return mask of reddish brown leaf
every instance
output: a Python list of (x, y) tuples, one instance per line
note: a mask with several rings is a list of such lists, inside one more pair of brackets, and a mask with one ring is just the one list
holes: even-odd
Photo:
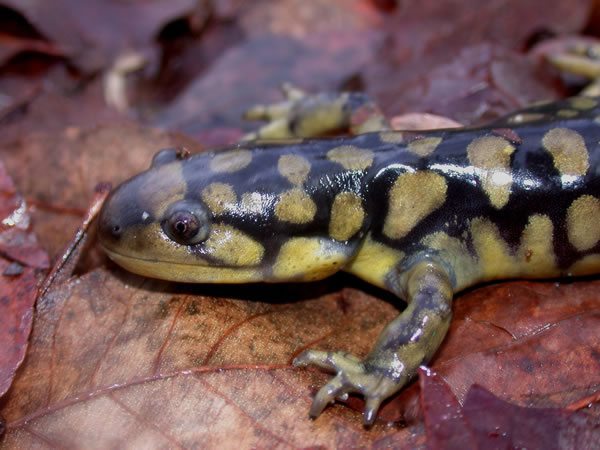
[(269, 34), (293, 36), (297, 38), (305, 38), (315, 33), (323, 34), (322, 38), (326, 38), (328, 33), (335, 33), (352, 30), (359, 33), (367, 29), (382, 26), (384, 17), (369, 1), (363, 0), (313, 0), (309, 2), (302, 0), (276, 0), (278, 1), (255, 2), (249, 3), (246, 10), (239, 17), (240, 25), (248, 35), (255, 36)]
[[(389, 114), (418, 111), (426, 111), (452, 117), (462, 123), (472, 123), (505, 113), (519, 105), (530, 102), (532, 96), (542, 94), (544, 99), (556, 97), (555, 87), (545, 81), (541, 87), (535, 83), (543, 80), (539, 73), (532, 73), (533, 68), (511, 52), (523, 48), (530, 37), (542, 29), (566, 33), (581, 30), (585, 25), (593, 2), (589, 0), (578, 0), (574, 2), (527, 0), (516, 3), (508, 0), (497, 0), (483, 4), (476, 0), (428, 0), (420, 2), (404, 3), (387, 23), (390, 35), (384, 52), (378, 54), (379, 62), (368, 66), (364, 74), (368, 90)], [(501, 43), (500, 49), (488, 44)]]
[(425, 113), (408, 113), (393, 117), (390, 121), (392, 128), (399, 130), (422, 130), (448, 128), (462, 127), (463, 125), (452, 119), (442, 116)]
[(427, 438), (428, 446), (433, 449), (500, 448), (565, 448), (592, 449), (600, 445), (600, 418), (581, 412), (574, 412), (558, 408), (530, 408), (520, 407), (501, 400), (478, 385), (473, 386), (468, 392), (464, 407), (461, 407), (447, 385), (439, 375), (423, 370), (420, 374), (421, 394), (427, 427)]
[[(549, 407), (566, 407), (585, 399), (592, 405), (600, 383), (600, 338), (597, 331), (600, 326), (600, 298), (597, 294), (600, 282), (577, 281), (565, 284), (532, 282), (523, 281), (490, 285), (456, 297), (452, 324), (447, 337), (432, 363), (433, 369), (443, 377), (459, 400), (463, 402), (467, 392), (473, 384), (479, 384), (505, 400), (524, 406)], [(381, 416), (392, 421), (404, 420), (411, 423), (419, 420), (420, 413), (415, 410), (415, 403), (419, 393), (415, 386), (410, 386), (383, 408)], [(596, 407), (592, 412), (599, 414), (600, 408)]]
[(511, 111), (543, 99), (558, 98), (561, 91), (555, 80), (532, 60), (505, 48), (485, 43), (462, 49), (452, 61), (445, 64), (440, 63), (424, 76), (420, 76), (404, 84), (396, 83), (386, 85), (382, 94), (376, 93), (377, 99), (381, 94), (386, 96), (382, 103), (390, 111), (427, 111), (451, 117), (461, 123), (466, 124), (480, 123), (492, 120)]
[[(180, 127), (205, 143), (228, 144), (227, 135), (224, 140), (215, 141), (212, 133), (206, 143), (203, 139), (216, 128), (239, 127), (242, 112), (256, 103), (280, 99), (277, 89), (281, 83), (292, 81), (306, 88), (320, 90), (337, 88), (355, 75), (362, 66), (372, 63), (376, 55), (377, 42), (381, 42), (381, 16), (369, 2), (352, 0), (315, 0), (308, 2), (301, 0), (239, 2), (236, 20), (232, 21), (232, 9), (224, 1), (213, 4), (216, 21), (209, 22), (201, 40), (191, 41), (187, 38), (165, 43), (166, 57), (161, 75), (155, 82), (142, 88), (142, 96), (169, 101), (189, 83), (171, 108), (161, 115), (159, 123)], [(215, 89), (221, 94), (216, 98)]]
[[(383, 325), (396, 314), (393, 306), (350, 289), (309, 301), (327, 284), (231, 287), (221, 286), (175, 286), (120, 273), (118, 278), (98, 270), (62, 287), (39, 302), (30, 354), (1, 412), (8, 420), (7, 443), (25, 447), (41, 440), (56, 446), (86, 445), (92, 439), (113, 439), (124, 444), (134, 438), (157, 445), (192, 446), (217, 442), (237, 426), (236, 440), (243, 446), (290, 445), (406, 445), (419, 443), (420, 423), (394, 431), (381, 422), (368, 432), (360, 426), (360, 415), (343, 405), (330, 408), (314, 423), (306, 418), (312, 386), (319, 386), (327, 376), (317, 371), (297, 371), (288, 364), (295, 354), (307, 347), (350, 350), (364, 356)], [(449, 366), (461, 366), (463, 373), (474, 370), (469, 358), (477, 357), (472, 341), (480, 350), (496, 343), (498, 326), (507, 326), (527, 345), (531, 325), (515, 319), (514, 309), (526, 308), (534, 323), (547, 321), (547, 315), (574, 314), (591, 306), (585, 295), (576, 293), (587, 283), (576, 283), (559, 288), (547, 283), (514, 283), (479, 289), (457, 300), (457, 321), (495, 321), (494, 312), (507, 323), (470, 328), (463, 355), (452, 356), (453, 335), (434, 366), (447, 374)], [(560, 389), (580, 395), (579, 383), (594, 384), (594, 366), (586, 372), (559, 378)], [(508, 365), (481, 368), (482, 378), (491, 382), (505, 379)], [(544, 336), (554, 353), (573, 352), (572, 341)], [(546, 298), (548, 289), (558, 290), (559, 297), (535, 306), (526, 304), (539, 286), (541, 298)], [(446, 375), (454, 392), (460, 392), (465, 382)], [(537, 385), (528, 383), (524, 388), (529, 395), (536, 394)], [(510, 346), (503, 345), (493, 353), (511, 353)], [(527, 295), (518, 298), (520, 286), (525, 284)], [(586, 335), (585, 328), (575, 324), (574, 331)], [(490, 293), (490, 289), (504, 289), (505, 295)], [(565, 297), (574, 297), (570, 303), (559, 295), (562, 290)], [(394, 401), (381, 412), (383, 419)], [(44, 383), (34, 374), (45, 373)], [(333, 279), (346, 284), (349, 277)], [(579, 346), (577, 353), (586, 353), (585, 346)], [(566, 364), (580, 365), (571, 358)], [(87, 424), (80, 421), (84, 410)], [(26, 398), (15, 394), (28, 391)], [(545, 351), (539, 358), (550, 358)], [(549, 362), (555, 369), (559, 361)]]
[[(372, 34), (340, 32), (320, 35), (310, 35), (301, 40), (285, 36), (265, 35), (250, 39), (239, 45), (228, 50), (205, 74), (194, 81), (168, 108), (164, 109), (157, 122), (160, 126), (180, 129), (196, 137), (204, 130), (228, 124), (240, 124), (240, 118), (249, 107), (255, 104), (282, 100), (279, 85), (285, 82), (292, 82), (306, 89), (331, 89), (367, 62), (378, 38)], [(248, 123), (245, 128), (256, 126)]]
[(600, 444), (600, 418), (592, 416), (583, 412), (573, 412), (557, 408), (524, 408), (502, 401), (484, 389), (479, 386), (474, 386), (469, 390), (463, 410), (464, 415), (473, 431), (478, 448), (558, 448), (591, 449), (597, 448)]
[[(325, 284), (238, 287), (177, 286), (140, 278), (119, 271), (118, 276), (102, 270), (87, 274), (40, 299), (28, 358), (6, 399), (1, 412), (9, 422), (5, 445), (23, 447), (44, 443), (55, 446), (123, 445), (133, 442), (143, 442), (153, 446), (213, 446), (234, 435), (237, 442), (243, 447), (283, 445), (302, 447), (313, 445), (337, 446), (368, 444), (388, 433), (387, 442), (397, 444), (415, 439), (407, 429), (388, 435), (392, 428), (378, 424), (372, 432), (362, 429), (359, 415), (345, 407), (332, 408), (317, 421), (308, 420), (307, 414), (310, 398), (310, 379), (319, 384), (325, 380), (323, 373), (294, 370), (288, 361), (306, 345), (318, 345), (324, 348), (339, 348), (339, 341), (348, 342), (354, 351), (364, 355), (382, 324), (394, 315), (394, 308), (354, 291), (343, 291), (346, 313), (342, 312), (338, 295), (326, 295), (317, 301), (307, 299)], [(225, 295), (221, 298), (200, 296), (193, 292)], [(250, 301), (253, 298), (272, 298), (274, 302)]]
[[(18, 145), (22, 139), (48, 134), (57, 137), (63, 134), (71, 133), (75, 130), (80, 129), (86, 130), (99, 125), (132, 122), (122, 115), (107, 107), (104, 101), (101, 83), (92, 83), (76, 95), (66, 95), (55, 90), (60, 89), (72, 89), (77, 81), (70, 78), (61, 70), (56, 70), (46, 78), (42, 77), (41, 81), (30, 82), (24, 93), (19, 92), (15, 93), (15, 81), (11, 78), (0, 78), (0, 86), (9, 99), (10, 103), (17, 102), (18, 109), (13, 108), (8, 117), (2, 117), (3, 123), (3, 131), (0, 136), (0, 149), (7, 154), (5, 147)], [(41, 83), (44, 87), (37, 86)]]
[(19, 194), (15, 192), (12, 182), (6, 173), (4, 167), (0, 162), (0, 217), (2, 223), (0, 227), (0, 314), (0, 340), (2, 347), (0, 354), (0, 397), (8, 390), (16, 372), (25, 357), (33, 316), (33, 305), (37, 294), (36, 269), (48, 267), (48, 258), (46, 253), (38, 246), (34, 235), (30, 230), (30, 220), (25, 203)]
[(63, 56), (61, 50), (54, 45), (41, 40), (29, 39), (12, 36), (4, 33), (0, 33), (0, 65), (3, 65), (6, 61), (20, 52), (29, 51), (33, 51), (55, 56)]
[(2, 221), (0, 228), (0, 253), (4, 258), (32, 268), (44, 269), (49, 267), (48, 257), (45, 251), (40, 248), (34, 234), (30, 232), (30, 218), (25, 201), (15, 190), (11, 179), (7, 174), (4, 164), (0, 163), (0, 193), (2, 201), (0, 203), (0, 217)]
[(149, 2), (142, 0), (130, 2), (108, 2), (101, 0), (91, 0), (83, 2), (76, 0), (59, 0), (51, 2), (36, 0), (25, 2), (18, 0), (2, 0), (0, 4), (20, 12), (39, 32), (58, 45), (70, 56), (72, 62), (84, 71), (91, 72), (101, 70), (111, 63), (115, 57), (125, 50), (135, 49), (152, 53), (152, 42), (161, 28), (174, 19), (190, 15), (196, 6), (203, 5), (196, 0), (175, 0), (167, 2)]
[[(589, 0), (578, 0), (578, 7), (567, 8), (559, 1), (549, 5), (541, 0), (529, 0), (519, 5), (520, 12), (514, 13), (503, 0), (483, 8), (474, 0), (472, 5), (447, 0), (403, 5), (393, 18), (386, 19), (390, 27), (380, 28), (383, 18), (372, 9), (361, 15), (356, 3), (342, 7), (346, 2), (310, 3), (288, 0), (278, 3), (255, 3), (245, 11), (241, 25), (253, 37), (229, 50), (206, 71), (201, 74), (159, 117), (159, 125), (178, 128), (199, 137), (205, 129), (237, 125), (242, 112), (254, 104), (280, 100), (275, 86), (289, 80), (309, 90), (329, 90), (355, 78), (391, 115), (403, 112), (424, 111), (434, 112), (467, 124), (489, 120), (540, 99), (556, 98), (564, 92), (545, 67), (539, 67), (539, 62), (517, 53), (531, 34), (543, 27), (574, 30), (584, 25)], [(503, 45), (494, 45), (501, 30), (517, 28), (513, 34), (503, 36)], [(534, 19), (523, 14), (539, 9)], [(328, 26), (320, 29), (326, 18)], [(354, 20), (345, 19), (349, 14)]]
[(21, 266), (21, 273), (6, 273), (12, 264), (3, 258), (0, 262), (0, 268), (2, 279), (0, 283), (0, 337), (2, 344), (2, 350), (0, 354), (0, 395), (4, 394), (9, 388), (17, 370), (23, 361), (27, 350), (29, 335), (33, 318), (33, 305), (36, 297), (37, 289), (35, 269)]
[(427, 429), (427, 442), (432, 449), (442, 448), (447, 449), (466, 449), (474, 447), (474, 436), (467, 419), (465, 417), (461, 406), (447, 384), (442, 380), (440, 376), (429, 370), (421, 368), (419, 372), (419, 382), (421, 393), (421, 399), (425, 422)]
[(0, 47), (0, 67), (7, 69), (4, 66), (7, 61), (23, 52), (38, 52), (45, 55), (63, 57), (64, 55), (60, 48), (53, 44), (48, 42), (18, 13), (10, 9), (0, 6)]
[(452, 326), (434, 367), (448, 382), (461, 402), (471, 384), (479, 384), (507, 400), (526, 406), (565, 406), (596, 391), (600, 381), (600, 337), (597, 331), (600, 324), (600, 299), (597, 294), (600, 281), (561, 284), (552, 283), (519, 282), (494, 285), (479, 289), (457, 300)]
[[(32, 214), (36, 224), (36, 230), (45, 248), (54, 256), (70, 239), (79, 223), (87, 205), (91, 200), (94, 187), (100, 181), (109, 180), (113, 183), (118, 183), (149, 166), (152, 157), (159, 149), (183, 146), (196, 152), (201, 148), (196, 142), (177, 133), (162, 132), (137, 125), (109, 125), (87, 130), (73, 127), (62, 133), (42, 133), (23, 138), (9, 145), (0, 148), (0, 154), (4, 159), (19, 188), (36, 207)], [(57, 183), (57, 174), (60, 174), (60, 183)]]

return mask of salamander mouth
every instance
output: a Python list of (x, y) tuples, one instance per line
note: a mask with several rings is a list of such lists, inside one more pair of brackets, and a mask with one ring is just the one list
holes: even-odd
[(234, 284), (264, 281), (262, 270), (258, 268), (218, 267), (201, 264), (191, 264), (176, 262), (164, 261), (127, 255), (108, 248), (101, 244), (102, 248), (106, 253), (115, 263), (129, 271), (143, 276), (165, 280), (190, 283), (205, 283)]

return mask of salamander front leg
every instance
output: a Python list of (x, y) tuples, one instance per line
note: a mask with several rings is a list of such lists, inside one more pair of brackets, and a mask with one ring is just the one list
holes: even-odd
[(309, 350), (302, 353), (292, 362), (296, 366), (303, 367), (311, 365), (336, 373), (335, 377), (319, 390), (310, 409), (310, 416), (315, 419), (326, 406), (337, 398), (344, 398), (350, 393), (361, 393), (365, 398), (365, 407), (363, 415), (364, 425), (372, 425), (382, 401), (399, 391), (415, 373), (421, 364), (427, 363), (441, 343), (448, 329), (451, 317), (452, 287), (450, 279), (445, 269), (433, 262), (424, 261), (415, 265), (407, 272), (398, 277), (397, 283), (399, 291), (404, 293), (409, 302), (406, 310), (383, 330), (369, 355), (363, 360), (345, 352), (328, 352)]

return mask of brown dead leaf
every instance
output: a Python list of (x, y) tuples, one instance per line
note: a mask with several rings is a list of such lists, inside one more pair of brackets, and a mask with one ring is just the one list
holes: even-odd
[(473, 429), (480, 448), (492, 446), (519, 448), (553, 448), (596, 449), (600, 444), (600, 419), (581, 411), (575, 412), (557, 408), (523, 408), (504, 402), (479, 386), (473, 386), (468, 393), (463, 410)]
[(504, 399), (523, 406), (549, 407), (563, 407), (596, 391), (600, 381), (600, 336), (597, 331), (600, 326), (600, 299), (598, 295), (599, 281), (575, 281), (571, 283), (535, 282), (522, 281), (488, 286), (462, 296), (456, 303), (455, 314), (449, 334), (434, 364), (435, 369), (448, 381), (460, 402), (472, 384), (479, 384)]
[(3, 131), (0, 135), (0, 150), (6, 146), (17, 145), (22, 139), (37, 136), (59, 135), (67, 132), (71, 128), (87, 130), (99, 125), (119, 123), (121, 124), (134, 122), (105, 105), (101, 84), (100, 82), (91, 83), (83, 88), (77, 85), (77, 81), (68, 76), (63, 68), (56, 68), (47, 75), (34, 80), (29, 80), (28, 89), (16, 89), (14, 77), (6, 77), (0, 78), (0, 88), (6, 97), (9, 104), (16, 103), (16, 107), (11, 108), (8, 114), (0, 118)]
[[(203, 136), (204, 130), (238, 125), (240, 114), (254, 104), (280, 100), (275, 87), (287, 80), (309, 90), (329, 90), (353, 83), (366, 89), (390, 116), (401, 112), (428, 111), (468, 124), (490, 120), (535, 101), (557, 98), (564, 92), (558, 83), (536, 59), (530, 59), (518, 53), (533, 34), (541, 29), (576, 30), (584, 25), (591, 0), (578, 0), (577, 5), (567, 8), (559, 1), (528, 0), (513, 8), (504, 0), (482, 7), (475, 1), (458, 3), (450, 0), (403, 4), (396, 14), (387, 17), (366, 6), (369, 2), (359, 2), (343, 8), (344, 2), (302, 2), (287, 0), (283, 2), (255, 2), (245, 9), (240, 24), (249, 34), (250, 38), (231, 48), (207, 70), (203, 71), (158, 117), (157, 124), (171, 128), (175, 127), (195, 136)], [(329, 28), (319, 28), (327, 18)], [(310, 17), (322, 18), (311, 23)], [(526, 16), (536, 10), (535, 17)], [(506, 35), (504, 30), (515, 31)]]
[(440, 376), (429, 371), (422, 371), (419, 375), (425, 419), (427, 426), (427, 446), (434, 449), (499, 448), (561, 448), (592, 449), (600, 446), (600, 419), (584, 412), (575, 412), (558, 408), (526, 408), (516, 406), (501, 400), (480, 386), (476, 385), (470, 388), (464, 406), (460, 405)]
[(2, 347), (0, 354), (0, 397), (8, 390), (16, 372), (25, 357), (33, 316), (33, 307), (37, 292), (36, 275), (39, 270), (48, 268), (48, 256), (38, 245), (30, 226), (30, 220), (24, 200), (15, 190), (11, 180), (0, 162), (0, 273), (0, 340)]
[[(384, 324), (398, 313), (392, 305), (353, 289), (339, 289), (351, 281), (350, 277), (336, 277), (327, 282), (301, 285), (200, 286), (167, 284), (116, 271), (96, 270), (62, 286), (39, 301), (34, 332), (27, 361), (19, 373), (1, 411), (8, 421), (7, 446), (31, 446), (42, 441), (52, 446), (123, 445), (133, 442), (156, 446), (216, 446), (235, 431), (235, 441), (242, 446), (298, 446), (417, 445), (424, 437), (420, 420), (403, 429), (386, 425), (397, 399), (386, 405), (376, 426), (368, 431), (362, 428), (358, 411), (341, 405), (328, 408), (316, 422), (306, 418), (312, 392), (328, 378), (320, 372), (295, 370), (288, 362), (306, 347), (349, 350), (364, 357)], [(456, 303), (456, 317), (448, 341), (432, 366), (446, 379), (460, 400), (472, 382), (482, 383), (506, 399), (528, 405), (565, 405), (597, 387), (598, 367), (588, 357), (600, 351), (595, 332), (598, 326), (597, 300), (584, 293), (586, 289), (597, 290), (598, 282), (565, 284), (517, 282), (486, 287), (461, 296)], [(415, 384), (404, 392), (419, 399)], [(456, 336), (469, 325), (467, 340)], [(565, 339), (567, 326), (578, 339)], [(358, 400), (351, 404), (360, 411), (363, 402)], [(541, 371), (538, 359), (551, 367)]]
[(385, 51), (378, 53), (378, 61), (367, 66), (363, 74), (368, 91), (390, 115), (405, 112), (424, 111), (449, 116), (463, 124), (485, 121), (531, 102), (532, 97), (538, 96), (537, 100), (555, 98), (560, 93), (559, 86), (543, 76), (543, 71), (536, 71), (536, 66), (513, 52), (522, 50), (530, 37), (543, 30), (566, 33), (573, 33), (585, 27), (593, 1), (581, 0), (566, 3), (559, 0), (529, 0), (518, 2), (503, 0), (482, 3), (478, 1), (429, 0), (420, 2), (404, 2), (387, 22), (389, 34)]
[(85, 72), (95, 72), (106, 68), (121, 53), (127, 50), (135, 50), (148, 54), (149, 58), (154, 59), (153, 41), (162, 27), (172, 20), (191, 15), (195, 7), (206, 7), (196, 0), (173, 0), (165, 2), (138, 0), (131, 2), (108, 2), (101, 0), (58, 0), (50, 2), (39, 0), (24, 2), (17, 0), (1, 0), (0, 6), (9, 7), (20, 13), (44, 36), (59, 46), (69, 56), (71, 63)]
[[(197, 136), (204, 130), (234, 124), (240, 125), (240, 118), (248, 107), (256, 104), (281, 101), (279, 86), (285, 82), (291, 82), (307, 89), (332, 89), (369, 60), (378, 37), (372, 34), (340, 32), (328, 34), (308, 36), (301, 41), (289, 37), (269, 34), (250, 39), (230, 49), (204, 74), (193, 82), (177, 99), (161, 112), (156, 123), (162, 127), (180, 129), (193, 136)], [(247, 129), (257, 124), (245, 124)]]
[(49, 265), (47, 254), (39, 247), (35, 236), (31, 231), (31, 222), (25, 201), (17, 192), (3, 164), (0, 163), (0, 192), (2, 200), (0, 204), (0, 217), (2, 221), (0, 225), (0, 253), (4, 258), (24, 266), (40, 269), (46, 269)]
[(393, 129), (400, 130), (424, 130), (462, 127), (463, 125), (452, 119), (442, 116), (425, 113), (407, 113), (390, 118), (390, 123)]
[[(308, 420), (307, 413), (310, 402), (309, 379), (322, 383), (326, 377), (321, 373), (296, 370), (288, 362), (307, 345), (318, 345), (323, 348), (339, 348), (338, 339), (348, 343), (348, 347), (364, 355), (383, 324), (394, 315), (394, 308), (353, 290), (331, 295), (325, 284), (233, 287), (175, 285), (141, 278), (118, 271), (97, 270), (62, 286), (38, 301), (35, 326), (27, 359), (4, 403), (2, 414), (7, 420), (6, 447), (27, 447), (39, 444), (62, 447), (145, 445), (180, 447), (214, 447), (235, 435), (236, 442), (243, 447), (289, 446), (294, 447), (368, 445), (381, 438), (386, 426), (377, 425), (373, 432), (362, 429), (359, 415), (347, 408), (336, 407), (317, 421)], [(407, 429), (396, 432), (393, 442), (410, 438)], [(315, 289), (326, 290), (320, 298)]]
[[(600, 297), (597, 293), (600, 281), (579, 281), (569, 283), (519, 281), (494, 284), (457, 295), (455, 299), (453, 320), (447, 337), (431, 363), (432, 368), (444, 378), (460, 402), (464, 401), (467, 392), (473, 384), (479, 384), (504, 400), (526, 407), (566, 407), (588, 397), (591, 404), (600, 384), (600, 338), (597, 331), (600, 326)], [(418, 386), (414, 383), (385, 405), (380, 414), (381, 419), (395, 422), (404, 421), (412, 424), (421, 422), (422, 413), (418, 405)], [(351, 401), (350, 405), (358, 411), (362, 408), (362, 401)], [(600, 415), (600, 405), (595, 405), (594, 414)]]
[(439, 375), (422, 367), (419, 371), (419, 383), (424, 419), (427, 429), (427, 441), (429, 446), (434, 449), (464, 449), (475, 448), (474, 442), (475, 437), (463, 412), (461, 405), (453, 394), (448, 385)]
[(50, 43), (40, 40), (22, 38), (3, 33), (0, 33), (0, 67), (8, 60), (19, 53), (27, 51), (33, 51), (42, 53), (53, 56), (63, 56), (63, 55), (60, 49)]
[(423, 76), (403, 84), (386, 85), (385, 107), (394, 111), (427, 111), (450, 117), (463, 124), (484, 123), (541, 99), (548, 100), (559, 98), (562, 91), (556, 81), (547, 71), (539, 67), (536, 61), (500, 46), (485, 43), (462, 49), (453, 61), (444, 64), (440, 64)]
[(57, 46), (44, 40), (42, 36), (18, 13), (10, 9), (0, 6), (0, 47), (0, 67), (3, 67), (7, 61), (19, 54), (25, 52), (38, 52), (45, 55), (60, 57), (65, 56)]
[(75, 230), (87, 205), (91, 200), (94, 187), (98, 182), (109, 180), (113, 183), (118, 183), (148, 167), (154, 154), (164, 148), (184, 146), (192, 152), (201, 149), (198, 143), (178, 133), (163, 132), (135, 124), (98, 126), (89, 130), (72, 127), (61, 133), (41, 133), (21, 138), (11, 144), (0, 147), (0, 153), (21, 191), (36, 208), (32, 213), (37, 232), (45, 249), (53, 256), (63, 247)]
[(309, 2), (302, 0), (279, 0), (274, 2), (252, 2), (247, 4), (246, 9), (239, 17), (241, 27), (248, 35), (255, 36), (269, 34), (294, 37), (299, 39), (303, 39), (316, 33), (321, 34), (336, 32), (345, 32), (352, 30), (359, 32), (384, 25), (384, 17), (370, 1), (342, 0), (313, 0)]

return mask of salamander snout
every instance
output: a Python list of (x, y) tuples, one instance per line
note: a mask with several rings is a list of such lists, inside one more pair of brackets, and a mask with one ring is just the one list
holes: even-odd
[(121, 237), (123, 232), (124, 226), (121, 222), (122, 222), (118, 217), (112, 216), (108, 213), (106, 207), (101, 212), (99, 221), (98, 230), (99, 238), (101, 243), (112, 242), (117, 242)]
[(105, 202), (100, 213), (98, 225), (98, 234), (100, 242), (104, 247), (113, 248), (124, 240), (134, 227), (144, 223), (143, 218), (149, 216), (148, 212), (144, 215), (140, 210), (140, 206), (135, 197), (130, 191), (122, 186), (111, 193)]

